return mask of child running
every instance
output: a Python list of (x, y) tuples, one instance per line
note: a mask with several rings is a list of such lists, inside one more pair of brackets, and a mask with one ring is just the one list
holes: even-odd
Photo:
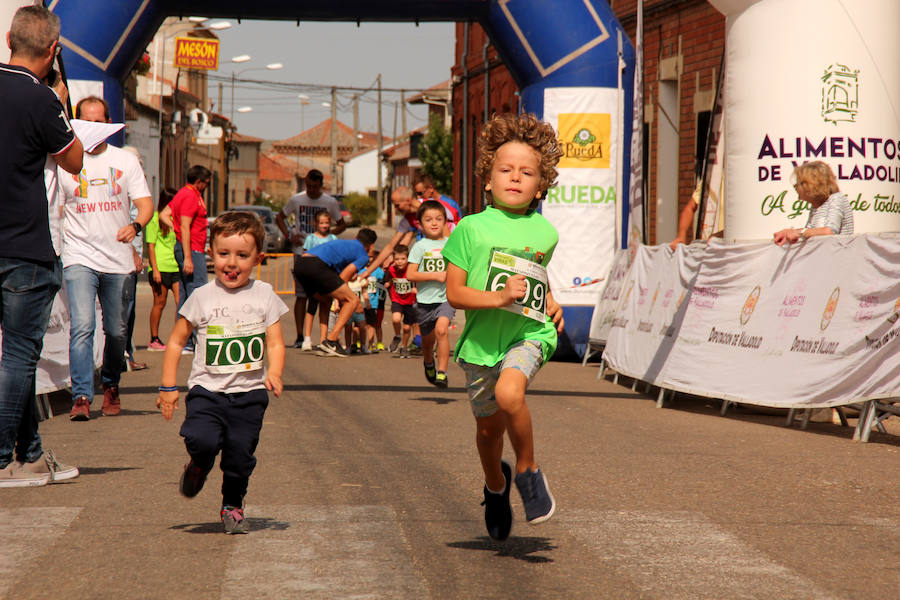
[(391, 353), (399, 351), (400, 358), (408, 358), (409, 354), (407, 346), (410, 339), (411, 327), (415, 322), (415, 309), (416, 293), (413, 285), (406, 276), (407, 275), (409, 248), (405, 245), (399, 244), (394, 247), (392, 255), (392, 264), (388, 267), (385, 279), (385, 283), (390, 285), (390, 290), (392, 321), (394, 336), (389, 348)]
[[(384, 305), (386, 290), (384, 284), (385, 274), (382, 268), (378, 266), (367, 279), (369, 304), (365, 309), (365, 315), (370, 334), (368, 342), (373, 352), (384, 351), (382, 324), (384, 313)], [(370, 251), (370, 265), (378, 253), (373, 247)]]
[[(292, 347), (298, 347), (302, 351), (313, 351), (312, 338), (311, 338), (313, 322), (317, 309), (321, 309), (319, 304), (324, 304), (326, 311), (331, 303), (327, 301), (321, 303), (313, 298), (306, 298), (301, 285), (295, 280), (298, 300), (295, 304), (295, 319), (297, 323), (298, 339)], [(331, 214), (325, 209), (321, 209), (314, 214), (315, 230), (312, 234), (307, 235), (302, 246), (305, 252), (325, 243), (338, 239), (336, 235), (330, 233), (332, 224)], [(320, 339), (325, 339), (325, 333), (323, 332)], [(305, 303), (305, 311), (301, 310)], [(302, 319), (302, 327), (301, 325), (298, 319)], [(302, 343), (300, 336), (302, 330)]]
[(478, 145), (477, 175), (483, 180), (490, 204), (483, 212), (463, 218), (443, 247), (443, 257), (448, 261), (446, 282), (448, 299), (454, 307), (466, 310), (466, 324), (456, 346), (457, 361), (466, 374), (466, 385), (477, 428), (476, 443), (485, 478), (484, 496), (485, 522), (491, 539), (506, 540), (511, 529), (512, 517), (509, 495), (514, 472), (502, 458), (504, 432), (508, 432), (516, 458), (514, 481), (522, 498), (527, 522), (534, 525), (552, 517), (556, 507), (545, 477), (535, 460), (531, 416), (525, 400), (526, 388), (542, 364), (552, 356), (557, 344), (557, 332), (563, 325), (561, 308), (553, 299), (548, 287), (546, 269), (558, 241), (558, 231), (536, 210), (540, 197), (552, 186), (557, 175), (555, 167), (561, 154), (553, 128), (532, 115), (502, 114), (486, 123)]
[[(417, 284), (416, 305), (416, 314), (421, 335), (425, 376), (428, 382), (440, 388), (448, 388), (447, 370), (449, 359), (449, 325), (455, 313), (454, 308), (447, 302), (446, 289), (446, 264), (441, 252), (447, 239), (444, 235), (446, 220), (444, 207), (436, 200), (428, 200), (420, 205), (417, 215), (424, 238), (416, 243), (410, 253), (406, 278)], [(437, 348), (435, 367), (435, 344)]]
[[(285, 350), (280, 319), (288, 310), (269, 284), (250, 279), (251, 272), (261, 262), (265, 232), (259, 219), (250, 212), (230, 212), (217, 217), (210, 229), (215, 279), (197, 289), (182, 306), (179, 318), (167, 344), (157, 404), (166, 420), (171, 420), (179, 400), (176, 373), (182, 349), (195, 328), (198, 340), (188, 381), (189, 392), (185, 400), (186, 416), (180, 431), (190, 457), (180, 480), (180, 493), (190, 499), (200, 492), (220, 450), (220, 467), (223, 472), (221, 517), (226, 534), (248, 533), (249, 529), (242, 509), (250, 476), (257, 462), (254, 455), (268, 401), (267, 390), (281, 396)], [(264, 369), (264, 357), (268, 354), (268, 371)]]

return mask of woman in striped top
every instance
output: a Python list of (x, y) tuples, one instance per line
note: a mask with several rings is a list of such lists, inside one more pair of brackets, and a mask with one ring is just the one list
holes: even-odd
[(777, 245), (789, 244), (815, 236), (830, 235), (848, 235), (853, 233), (853, 216), (847, 195), (839, 191), (836, 178), (830, 167), (822, 161), (810, 161), (796, 167), (793, 177), (795, 182), (794, 187), (800, 199), (811, 204), (810, 214), (806, 224), (802, 229), (789, 228), (774, 233), (774, 240)]

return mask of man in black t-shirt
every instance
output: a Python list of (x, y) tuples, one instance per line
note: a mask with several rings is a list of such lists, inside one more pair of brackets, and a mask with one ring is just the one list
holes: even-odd
[(0, 63), (0, 215), (0, 303), (3, 307), (0, 328), (3, 338), (0, 359), (0, 487), (34, 486), (76, 477), (79, 469), (60, 464), (49, 450), (45, 453), (42, 448), (35, 408), (35, 373), (49, 319), (52, 302), (61, 284), (61, 265), (51, 240), (45, 170), (58, 165), (68, 172), (78, 173), (82, 166), (83, 148), (67, 120), (60, 97), (65, 99), (67, 92), (61, 81), (53, 91), (44, 82), (59, 49), (59, 18), (43, 7), (27, 6), (16, 11), (7, 38), (11, 52), (9, 65)]

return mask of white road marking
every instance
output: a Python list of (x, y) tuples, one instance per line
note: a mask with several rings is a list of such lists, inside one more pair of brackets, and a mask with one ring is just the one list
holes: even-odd
[(0, 549), (0, 598), (7, 598), (20, 575), (33, 570), (33, 566), (66, 531), (69, 526), (83, 508), (77, 507), (43, 507), (35, 508), (0, 509)]
[(564, 519), (573, 522), (573, 530), (581, 540), (596, 551), (598, 559), (632, 581), (643, 597), (694, 600), (730, 598), (758, 598), (827, 599), (833, 597), (802, 576), (774, 562), (757, 550), (701, 515), (687, 512), (653, 513), (618, 511), (599, 513), (592, 511), (566, 511)]
[(224, 575), (221, 598), (227, 600), (303, 598), (308, 599), (389, 599), (396, 600), (429, 598), (427, 588), (415, 572), (396, 514), (391, 508), (383, 506), (352, 506), (330, 507), (251, 505), (244, 510), (252, 528), (248, 536), (233, 536), (234, 548)]

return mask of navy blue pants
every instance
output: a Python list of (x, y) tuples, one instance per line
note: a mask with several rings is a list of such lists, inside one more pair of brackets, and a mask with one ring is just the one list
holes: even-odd
[(250, 476), (257, 463), (254, 453), (258, 443), (264, 415), (268, 402), (268, 395), (265, 389), (233, 394), (211, 392), (200, 386), (194, 386), (189, 392), (185, 401), (186, 417), (180, 431), (190, 456), (196, 466), (209, 470), (214, 466), (216, 455), (221, 452), (220, 467), (223, 473), (222, 495), (224, 505), (242, 507)]

